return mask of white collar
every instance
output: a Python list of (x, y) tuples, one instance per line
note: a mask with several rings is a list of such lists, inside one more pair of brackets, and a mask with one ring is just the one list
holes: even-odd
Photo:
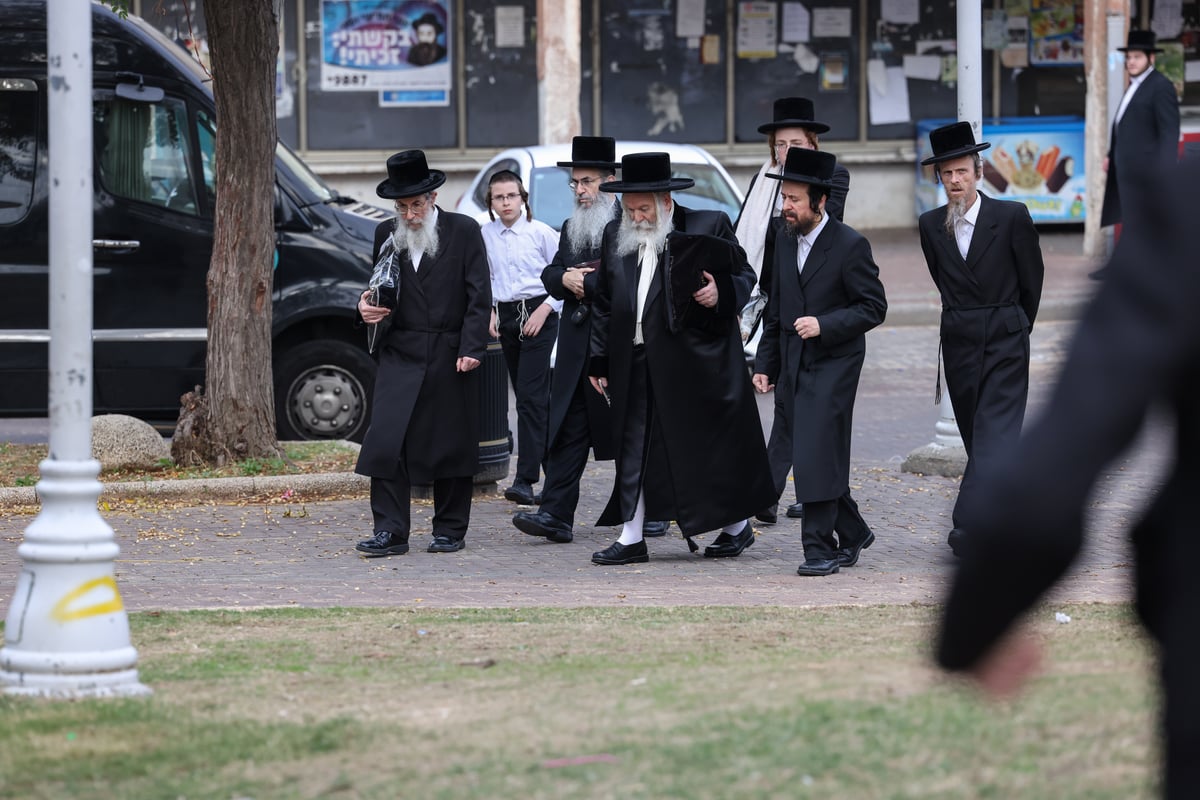
[(809, 246), (810, 250), (813, 248), (818, 237), (828, 223), (830, 216), (827, 211), (823, 211), (821, 220), (814, 229), (807, 234), (799, 237), (804, 240)]
[(981, 199), (982, 195), (977, 191), (976, 199), (970, 208), (969, 207), (964, 215), (964, 221), (970, 223), (973, 227), (976, 225), (981, 205)]
[(1147, 69), (1142, 72), (1139, 76), (1130, 78), (1130, 89), (1137, 87), (1146, 79), (1150, 72), (1154, 70), (1154, 66), (1152, 63)]

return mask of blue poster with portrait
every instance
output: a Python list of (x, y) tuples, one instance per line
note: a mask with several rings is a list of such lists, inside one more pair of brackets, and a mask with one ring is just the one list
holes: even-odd
[(451, 20), (449, 0), (321, 0), (322, 35), (321, 91), (383, 91), (402, 97), (406, 92), (420, 96), (425, 104), (448, 104), (451, 85)]

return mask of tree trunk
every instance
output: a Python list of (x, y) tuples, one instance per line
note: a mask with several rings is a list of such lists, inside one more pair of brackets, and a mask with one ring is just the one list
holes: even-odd
[(203, 396), (186, 395), (172, 450), (177, 463), (217, 463), (254, 457), (275, 457), (281, 452), (276, 439), (271, 357), (271, 287), (274, 253), (274, 211), (276, 126), (275, 113), (275, 75), (278, 44), (278, 11), (274, 0), (205, 0), (204, 7), (212, 62), (217, 123), (216, 152), (216, 199), (214, 243), (207, 283), (208, 293), (206, 383)]

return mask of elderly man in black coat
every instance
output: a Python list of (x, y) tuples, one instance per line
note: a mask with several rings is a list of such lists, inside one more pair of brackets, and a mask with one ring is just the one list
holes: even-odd
[(1125, 63), (1130, 82), (1115, 114), (1110, 139), (1110, 148), (1105, 162), (1106, 180), (1101, 219), (1102, 226), (1126, 222), (1144, 212), (1139, 206), (1149, 201), (1149, 195), (1176, 164), (1180, 135), (1180, 116), (1178, 99), (1173, 82), (1154, 68), (1155, 54), (1163, 51), (1156, 46), (1156, 34), (1152, 31), (1130, 30), (1126, 48), (1117, 48), (1125, 53)]
[[(602, 190), (622, 193), (623, 219), (608, 224), (596, 277), (590, 372), (593, 388), (611, 398), (618, 448), (615, 487), (598, 525), (624, 524), (618, 541), (593, 555), (594, 564), (644, 563), (649, 559), (641, 528), (645, 519), (675, 519), (693, 550), (692, 536), (719, 528), (723, 531), (705, 551), (707, 557), (735, 557), (754, 541), (749, 516), (772, 502), (773, 491), (755, 400), (742, 353), (737, 317), (755, 281), (725, 213), (687, 210), (672, 201), (671, 193), (694, 185), (690, 179), (672, 178), (670, 159), (664, 152), (626, 155), (622, 161), (622, 180), (603, 184)], [(672, 234), (705, 234), (713, 256), (683, 256), (682, 247), (705, 244), (694, 237), (674, 238)], [(695, 269), (698, 286), (671, 284), (670, 273), (686, 274)]]
[(968, 672), (993, 694), (1007, 695), (1028, 678), (1040, 659), (1035, 641), (1014, 631), (1018, 619), (1066, 572), (1082, 546), (1088, 499), (1101, 470), (1134, 440), (1152, 407), (1168, 410), (1173, 417), (1175, 439), (1168, 476), (1133, 531), (1137, 606), (1141, 620), (1159, 646), (1165, 762), (1164, 795), (1171, 800), (1200, 798), (1200, 646), (1200, 583), (1194, 574), (1200, 555), (1194, 500), (1200, 492), (1200, 271), (1195, 267), (1200, 247), (1200, 160), (1185, 161), (1166, 188), (1148, 197), (1146, 222), (1130, 229), (1117, 246), (1104, 284), (1084, 316), (1046, 412), (1001, 462), (981, 476), (981, 489), (965, 511), (972, 541), (956, 572), (945, 608), (937, 656), (943, 668)]
[(849, 491), (849, 475), (853, 408), (866, 348), (865, 333), (883, 322), (887, 307), (884, 290), (866, 238), (826, 213), (826, 198), (832, 187), (836, 157), (825, 152), (797, 148), (789, 149), (782, 171), (765, 176), (781, 181), (784, 226), (776, 240), (772, 285), (753, 380), (756, 389), (764, 393), (779, 385), (790, 402), (783, 410), (785, 423), (791, 430), (791, 456), (797, 496), (803, 505), (802, 540), (806, 559), (796, 572), (806, 576), (828, 575), (857, 563), (860, 554), (875, 538)]
[(479, 386), (477, 369), (485, 355), (491, 309), (490, 273), (479, 225), (469, 217), (444, 211), (435, 206), (436, 189), (446, 181), (443, 171), (429, 169), (423, 151), (411, 150), (392, 155), (387, 162), (388, 177), (377, 189), (378, 196), (395, 200), (397, 217), (376, 227), (375, 260), (386, 247), (394, 251), (396, 289), (388, 304), (373, 305), (370, 290), (364, 292), (357, 307), (364, 323), (387, 326), (378, 346), (379, 361), (370, 420), (355, 471), (370, 476), (374, 537), (358, 543), (356, 549), (370, 557), (405, 554), (409, 549), (411, 484), (434, 485), (433, 539), (428, 552), (461, 551), (469, 522), (474, 474), (478, 467), (479, 417)]
[(1044, 270), (1037, 232), (1025, 204), (993, 199), (976, 190), (982, 169), (979, 152), (991, 146), (985, 142), (976, 145), (969, 122), (957, 122), (929, 132), (933, 155), (921, 164), (933, 164), (949, 198), (947, 204), (921, 215), (918, 225), (922, 249), (931, 275), (941, 295), (941, 352), (951, 402), (968, 458), (953, 515), (953, 527), (947, 541), (954, 552), (960, 555), (964, 539), (961, 507), (975, 486), (976, 471), (1020, 435), (1028, 395), (1029, 337), (1040, 301)]

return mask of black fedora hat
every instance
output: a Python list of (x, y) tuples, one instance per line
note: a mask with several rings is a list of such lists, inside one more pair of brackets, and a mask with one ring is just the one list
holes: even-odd
[(975, 143), (971, 126), (969, 122), (961, 121), (934, 129), (929, 134), (929, 139), (933, 152), (932, 156), (922, 160), (921, 165), (927, 165), (934, 164), (980, 152), (991, 147), (989, 142)]
[(393, 199), (417, 196), (433, 190), (445, 183), (446, 175), (442, 171), (429, 169), (423, 151), (416, 149), (399, 152), (389, 157), (387, 161), (388, 178), (377, 186), (377, 195), (382, 198)]
[(1150, 30), (1138, 30), (1134, 29), (1129, 31), (1127, 39), (1127, 47), (1117, 48), (1118, 51), (1125, 52), (1132, 50), (1137, 50), (1142, 51), (1148, 54), (1159, 52), (1164, 52), (1162, 48), (1158, 48), (1156, 44), (1156, 35), (1154, 31)]
[(837, 157), (828, 152), (794, 147), (788, 150), (781, 174), (766, 173), (766, 177), (780, 180), (784, 180), (829, 188), (833, 186), (832, 179)]
[(773, 121), (759, 126), (758, 131), (762, 133), (769, 133), (780, 128), (797, 127), (807, 129), (819, 134), (831, 130), (828, 125), (814, 120), (814, 105), (810, 99), (801, 97), (786, 97), (775, 99), (773, 107)]
[(422, 26), (427, 25), (434, 27), (439, 35), (444, 32), (444, 27), (440, 20), (432, 12), (427, 12), (411, 23), (411, 27), (415, 30)]
[(615, 152), (615, 140), (611, 137), (575, 136), (572, 141), (572, 149), (571, 160), (557, 162), (557, 166), (569, 168), (608, 169), (616, 169), (620, 165), (616, 163)]
[(648, 192), (653, 193), (675, 191), (689, 188), (694, 185), (694, 180), (687, 178), (673, 178), (669, 154), (660, 152), (626, 154), (621, 161), (622, 180), (603, 183), (599, 186), (601, 191), (612, 193), (628, 193)]

